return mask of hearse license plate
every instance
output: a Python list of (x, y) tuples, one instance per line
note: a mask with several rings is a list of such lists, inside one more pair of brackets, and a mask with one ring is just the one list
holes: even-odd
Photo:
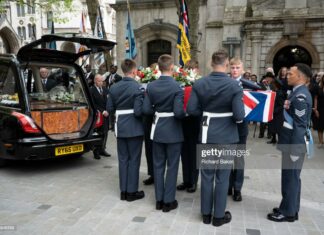
[(84, 148), (83, 144), (77, 144), (79, 145), (64, 146), (60, 147), (56, 147), (55, 150), (55, 156), (59, 156), (63, 155), (72, 154), (76, 153), (83, 152)]

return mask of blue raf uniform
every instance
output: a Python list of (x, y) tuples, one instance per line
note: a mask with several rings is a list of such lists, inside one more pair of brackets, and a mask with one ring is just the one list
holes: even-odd
[[(204, 144), (214, 144), (227, 145), (236, 144), (239, 140), (239, 135), (237, 126), (237, 122), (241, 122), (244, 117), (244, 108), (242, 99), (243, 95), (243, 91), (238, 82), (228, 77), (227, 74), (220, 72), (212, 72), (210, 75), (199, 80), (193, 85), (191, 96), (188, 102), (187, 111), (189, 115), (198, 116), (202, 116), (201, 127), (199, 137), (200, 142)], [(228, 186), (229, 188), (229, 177), (232, 164), (226, 167), (217, 166), (213, 169), (201, 168), (201, 213), (205, 216), (213, 214), (214, 218), (223, 218), (225, 214)]]
[[(182, 129), (181, 119), (186, 115), (183, 108), (183, 91), (175, 80), (171, 77), (162, 75), (158, 80), (148, 84), (144, 100), (143, 109), (144, 114), (149, 115), (154, 115), (150, 138), (153, 140), (153, 160), (155, 193), (157, 204), (157, 209), (162, 209), (166, 212), (170, 210), (170, 205), (174, 210), (177, 205), (177, 201), (175, 200), (176, 186), (181, 148), (182, 143), (184, 139)], [(166, 167), (167, 166), (166, 178), (164, 178)]]
[(115, 128), (115, 134), (117, 138), (117, 146), (119, 166), (119, 171), (120, 189), (122, 193), (132, 194), (138, 192), (139, 169), (142, 150), (142, 145), (144, 132), (142, 120), (142, 108), (144, 95), (140, 88), (140, 86), (133, 78), (125, 77), (120, 81), (110, 88), (107, 106), (107, 109), (109, 113), (115, 112), (116, 117)]
[[(231, 172), (230, 177), (229, 190), (228, 192), (230, 196), (233, 192), (233, 188), (234, 189), (234, 193), (233, 198), (235, 201), (242, 201), (241, 192), (244, 180), (244, 176), (245, 160), (243, 155), (241, 156), (235, 156), (234, 159), (234, 168)], [(246, 149), (246, 145), (247, 137), (249, 132), (248, 127), (248, 121), (243, 120), (243, 122), (239, 123), (238, 122), (238, 127), (239, 139), (237, 147), (238, 152), (244, 152)], [(240, 77), (236, 79), (241, 87), (244, 89), (253, 89), (257, 87), (259, 87), (258, 86), (245, 79), (241, 77)]]
[(278, 145), (278, 149), (282, 151), (282, 184), (281, 188), (282, 194), (282, 200), (280, 204), (279, 211), (282, 214), (287, 217), (294, 217), (298, 215), (300, 204), (301, 183), (300, 176), (306, 151), (305, 136), (307, 127), (310, 121), (312, 110), (312, 97), (305, 85), (301, 85), (293, 88), (293, 90), (288, 99), (290, 103), (289, 108), (284, 110), (284, 121), (283, 126), (279, 134)]

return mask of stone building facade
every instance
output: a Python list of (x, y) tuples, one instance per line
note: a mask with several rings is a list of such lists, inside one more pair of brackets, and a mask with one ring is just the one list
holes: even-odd
[[(198, 53), (201, 71), (206, 74), (210, 71), (210, 59), (213, 52), (221, 48), (227, 48), (231, 56), (240, 56), (245, 64), (245, 68), (260, 76), (264, 73), (265, 67), (274, 67), (276, 72), (283, 66), (290, 66), (298, 61), (309, 64), (314, 71), (324, 71), (324, 1), (320, 0), (200, 0), (199, 17)], [(135, 32), (138, 54), (136, 60), (139, 65), (148, 66), (162, 53), (170, 53), (178, 62), (178, 51), (176, 47), (178, 18), (175, 0), (129, 0), (133, 27)], [(117, 58), (118, 64), (125, 57), (125, 39), (127, 4), (125, 0), (117, 0), (113, 7), (116, 11), (117, 33)]]
[[(86, 0), (72, 0), (72, 11), (68, 12), (59, 12), (59, 10), (46, 12), (36, 4), (31, 4), (35, 1), (27, 0), (25, 4), (20, 4), (16, 1), (6, 1), (0, 6), (6, 11), (2, 14), (0, 14), (0, 53), (17, 53), (21, 46), (27, 44), (36, 39), (40, 38), (42, 35), (51, 33), (52, 20), (54, 16), (54, 26), (56, 34), (73, 33), (80, 33), (81, 16), (82, 12), (85, 14), (86, 26), (86, 33), (92, 35), (92, 32), (89, 17), (88, 17)], [(110, 5), (116, 2), (113, 0), (99, 0), (102, 17), (103, 17), (105, 30), (108, 40), (115, 41), (116, 39), (116, 25), (115, 12)], [(57, 43), (58, 49), (73, 52), (78, 50), (78, 45), (68, 42), (63, 43)]]

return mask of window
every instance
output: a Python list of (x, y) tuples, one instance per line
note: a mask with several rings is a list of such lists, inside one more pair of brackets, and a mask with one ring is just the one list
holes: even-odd
[(17, 31), (20, 38), (26, 40), (26, 28), (24, 26), (20, 27), (21, 26), (17, 27)]
[(0, 105), (2, 106), (19, 107), (19, 99), (17, 86), (16, 84), (14, 75), (12, 70), (9, 66), (1, 64), (0, 65)]
[(48, 12), (47, 13), (47, 28), (49, 28), (49, 30), (52, 26), (53, 17), (53, 13), (54, 12), (50, 11)]
[(34, 24), (28, 24), (28, 38), (32, 40), (35, 40), (36, 38), (36, 25)]
[(35, 1), (33, 0), (27, 0), (27, 13), (30, 14), (35, 14)]
[(73, 108), (74, 107), (88, 105), (83, 86), (79, 75), (73, 67), (41, 67), (33, 66), (30, 68), (33, 72), (33, 76), (29, 78), (34, 80), (32, 86), (31, 92), (29, 94), (29, 99), (31, 103), (32, 111), (34, 106), (38, 109), (57, 108), (64, 106)]
[(16, 4), (17, 10), (17, 16), (20, 17), (24, 17), (25, 15), (25, 6), (22, 4), (18, 3)]

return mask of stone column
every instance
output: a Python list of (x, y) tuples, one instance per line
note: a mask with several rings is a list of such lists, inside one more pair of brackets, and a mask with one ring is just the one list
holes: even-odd
[(262, 74), (263, 76), (264, 71), (260, 71), (261, 57), (261, 46), (263, 35), (262, 37), (261, 32), (257, 32), (254, 34), (253, 32), (252, 35), (251, 39), (252, 45), (252, 52), (251, 61), (252, 73), (257, 74), (257, 75), (259, 78)]

